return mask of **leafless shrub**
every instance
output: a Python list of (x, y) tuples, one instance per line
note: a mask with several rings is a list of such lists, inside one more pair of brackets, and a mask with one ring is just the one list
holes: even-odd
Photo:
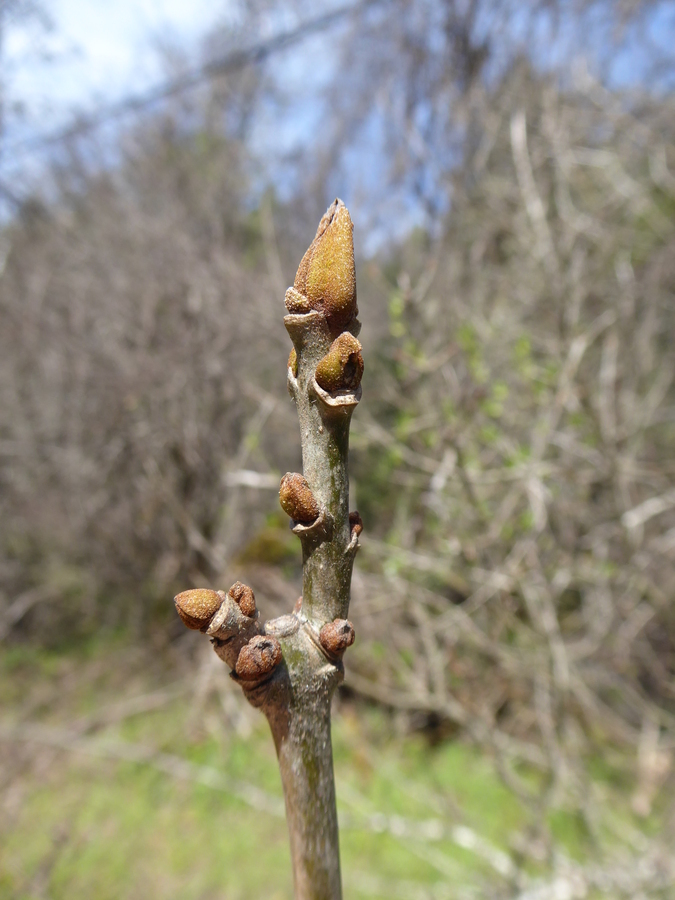
[[(183, 136), (165, 126), (139, 137), (119, 170), (76, 179), (62, 175), (61, 200), (54, 209), (29, 211), (5, 236), (7, 250), (0, 292), (2, 308), (2, 462), (5, 559), (15, 559), (20, 571), (3, 579), (8, 591), (25, 588), (26, 567), (38, 563), (44, 570), (35, 579), (58, 577), (43, 568), (50, 559), (95, 573), (95, 584), (146, 595), (146, 602), (133, 600), (134, 619), (153, 597), (152, 580), (162, 593), (174, 578), (220, 566), (238, 529), (247, 530), (246, 509), (225, 510), (229, 470), (270, 468), (265, 447), (257, 441), (261, 426), (272, 416), (269, 440), (288, 427), (275, 413), (281, 389), (254, 398), (248, 386), (275, 384), (269, 373), (284, 367), (285, 350), (278, 318), (265, 312), (276, 299), (259, 226), (242, 211), (243, 178), (237, 147), (214, 134)], [(95, 589), (88, 583), (77, 587), (73, 616), (83, 616), (82, 594)]]
[[(421, 110), (455, 90), (448, 70), (420, 67), (404, 103), (374, 65), (364, 99), (325, 131), (337, 147), (372, 98), (395, 139), (382, 159), (451, 201), (432, 210), (443, 231), (414, 233), (392, 254), (363, 267), (359, 290), (370, 402), (354, 423), (356, 502), (365, 520), (364, 561), (352, 609), (359, 635), (351, 687), (416, 716), (460, 727), (496, 750), (510, 783), (530, 797), (511, 762), (522, 760), (544, 772), (546, 790), (530, 798), (534, 806), (569, 798), (592, 815), (582, 760), (598, 737), (638, 760), (637, 811), (646, 811), (671, 769), (674, 733), (675, 628), (669, 603), (675, 586), (674, 352), (675, 162), (672, 97), (611, 92), (579, 71), (564, 85), (521, 62), (496, 79), (468, 78), (454, 118), (433, 119), (427, 132), (414, 131)], [(5, 260), (0, 289), (4, 328), (0, 333), (0, 461), (5, 627), (45, 632), (58, 622), (99, 622), (101, 587), (128, 592), (127, 620), (142, 621), (176, 581), (209, 580), (274, 507), (279, 473), (297, 470), (295, 424), (275, 374), (283, 366), (285, 339), (268, 304), (278, 305), (291, 278), (285, 240), (295, 222), (266, 199), (255, 213), (245, 213), (245, 149), (223, 137), (214, 115), (203, 129), (181, 128), (169, 118), (129, 139), (121, 166), (93, 177), (70, 165), (61, 170), (57, 204), (29, 208), (4, 234)], [(410, 67), (425, 45), (389, 36)], [(382, 44), (372, 60), (392, 60), (392, 51)], [(117, 601), (105, 614), (114, 622), (124, 605)], [(417, 170), (410, 159), (421, 148), (425, 152)]]
[[(671, 600), (675, 586), (675, 471), (672, 450), (675, 433), (675, 306), (675, 250), (672, 103), (612, 97), (589, 79), (565, 92), (519, 68), (491, 101), (482, 147), (454, 180), (453, 205), (443, 237), (424, 252), (412, 244), (379, 286), (388, 293), (390, 336), (383, 347), (378, 377), (379, 410), (364, 411), (355, 428), (358, 503), (366, 521), (377, 518), (383, 540), (364, 543), (375, 568), (361, 580), (353, 610), (357, 629), (389, 647), (382, 659), (357, 646), (362, 666), (353, 687), (395, 707), (428, 713), (458, 724), (513, 759), (524, 759), (548, 772), (547, 791), (532, 802), (571, 796), (583, 807), (587, 801), (580, 760), (597, 737), (634, 747), (649, 745), (652, 773), (643, 775), (651, 799), (670, 769), (673, 749), (675, 650)], [(385, 639), (381, 616), (389, 613)]]

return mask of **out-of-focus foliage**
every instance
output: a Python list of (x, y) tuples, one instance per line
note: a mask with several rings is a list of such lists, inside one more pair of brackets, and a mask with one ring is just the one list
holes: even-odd
[[(44, 635), (65, 612), (76, 629), (99, 627), (101, 612), (93, 597), (119, 588), (129, 594), (128, 609), (118, 602), (104, 606), (104, 622), (141, 621), (155, 596), (163, 606), (168, 585), (192, 571), (215, 566), (251, 519), (246, 509), (224, 508), (227, 470), (238, 465), (269, 467), (257, 435), (282, 391), (286, 352), (281, 340), (283, 303), (267, 272), (259, 219), (244, 212), (240, 149), (208, 130), (186, 135), (171, 132), (167, 128), (142, 135), (117, 172), (94, 176), (73, 188), (63, 175), (63, 195), (55, 209), (31, 208), (6, 232), (7, 254), (1, 288), (3, 317), (1, 343), (4, 589), (10, 597), (32, 587), (26, 575), (59, 596), (64, 567), (76, 566), (88, 574), (83, 583), (70, 576), (70, 603), (41, 604), (31, 626)], [(275, 439), (268, 422), (267, 436), (280, 450), (273, 462), (281, 466), (293, 432), (283, 419), (281, 439)], [(275, 385), (276, 398), (254, 399), (253, 385)]]
[[(559, 78), (516, 52), (495, 57), (500, 19), (463, 21), (459, 4), (437, 4), (436, 13), (448, 20), (434, 40), (429, 4), (399, 4), (408, 11), (377, 32), (377, 10), (344, 28), (345, 71), (363, 73), (359, 84), (337, 80), (326, 93), (341, 104), (299, 163), (314, 188), (285, 206), (271, 192), (254, 204), (246, 118), (259, 86), (243, 78), (238, 99), (219, 84), (205, 106), (177, 106), (123, 138), (121, 165), (95, 174), (72, 159), (58, 171), (56, 200), (28, 205), (3, 232), (5, 259), (0, 284), (1, 630), (15, 638), (49, 640), (122, 622), (143, 629), (165, 609), (174, 587), (220, 581), (235, 556), (250, 565), (252, 585), (279, 597), (277, 566), (289, 562), (288, 533), (278, 526), (275, 478), (297, 468), (295, 423), (284, 385), (288, 342), (282, 325), (283, 295), (339, 166), (358, 157), (358, 125), (389, 135), (379, 146), (387, 183), (404, 183), (407, 198), (425, 204), (435, 227), (420, 229), (358, 267), (365, 364), (364, 401), (354, 419), (352, 464), (356, 501), (367, 527), (355, 577), (353, 612), (358, 638), (347, 669), (351, 687), (444, 732), (458, 727), (497, 752), (504, 777), (534, 803), (568, 801), (588, 814), (584, 759), (596, 742), (617, 744), (636, 767), (635, 810), (646, 813), (671, 768), (675, 733), (675, 626), (671, 604), (675, 583), (675, 109), (670, 94), (612, 90), (587, 75)], [(455, 48), (447, 60), (436, 45), (442, 36)], [(652, 5), (626, 5), (628, 20)], [(353, 55), (364, 40), (373, 53)]]
[[(560, 92), (520, 68), (495, 95), (483, 151), (455, 179), (453, 206), (443, 237), (424, 248), (412, 241), (378, 276), (389, 301), (389, 337), (380, 338), (377, 368), (367, 383), (370, 399), (356, 422), (358, 496), (365, 522), (380, 522), (382, 541), (372, 541), (367, 552), (382, 564), (360, 577), (354, 616), (387, 650), (380, 660), (360, 646), (359, 688), (395, 705), (434, 712), (515, 755), (537, 758), (549, 774), (551, 791), (572, 786), (582, 800), (582, 784), (568, 768), (591, 739), (601, 737), (638, 744), (657, 722), (670, 732), (674, 719), (675, 641), (672, 600), (675, 585), (675, 349), (675, 181), (664, 161), (673, 161), (673, 104), (647, 103), (632, 116), (592, 86), (587, 92)], [(532, 742), (515, 745), (501, 731)]]
[[(96, 640), (55, 652), (16, 646), (0, 658), (0, 763), (0, 894), (4, 900), (30, 897), (153, 900), (207, 898), (291, 900), (293, 891), (283, 799), (274, 748), (264, 719), (249, 706), (238, 704), (239, 693), (207, 646), (190, 659), (177, 642), (163, 653), (150, 654), (131, 642)], [(557, 845), (554, 858), (522, 856), (521, 846), (528, 847), (529, 808), (502, 784), (493, 762), (476, 748), (455, 740), (432, 746), (422, 735), (400, 734), (393, 719), (381, 709), (342, 701), (338, 694), (333, 740), (345, 889), (356, 900), (456, 900), (465, 896), (491, 900), (549, 900), (586, 895), (602, 900), (633, 900), (637, 896), (664, 897), (675, 878), (675, 857), (658, 847), (635, 846), (622, 782), (611, 763), (596, 773), (597, 824), (613, 837), (608, 857), (602, 860), (582, 820), (572, 809), (552, 812), (547, 816)], [(660, 810), (648, 824), (657, 829)]]
[(477, 153), (481, 157), (494, 130), (492, 96), (524, 59), (542, 73), (555, 73), (556, 80), (568, 87), (589, 65), (604, 84), (648, 85), (650, 90), (672, 90), (675, 85), (675, 54), (672, 37), (675, 24), (669, 5), (655, 0), (628, 0), (618, 3), (599, 0), (416, 0), (364, 1), (335, 48), (339, 64), (325, 94), (328, 107), (315, 140), (322, 152), (318, 174), (321, 181), (336, 170), (341, 180), (363, 202), (366, 221), (399, 234), (411, 220), (433, 229), (446, 214), (453, 200), (456, 169)]

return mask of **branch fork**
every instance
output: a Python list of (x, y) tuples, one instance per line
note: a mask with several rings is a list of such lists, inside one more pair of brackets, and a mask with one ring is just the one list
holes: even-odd
[(176, 608), (186, 626), (207, 633), (218, 656), (229, 666), (249, 701), (266, 713), (275, 743), (284, 791), (291, 845), (296, 900), (342, 900), (330, 727), (331, 699), (344, 674), (342, 657), (356, 636), (348, 617), (352, 568), (363, 525), (359, 513), (348, 511), (348, 445), (351, 416), (361, 398), (363, 363), (360, 344), (351, 219), (343, 202), (334, 200), (321, 220), (315, 238), (302, 259), (293, 286), (286, 291), (284, 323), (294, 346), (288, 360), (287, 383), (298, 412), (304, 473), (286, 473), (280, 484), (280, 502), (303, 549), (303, 594), (292, 613), (262, 623), (251, 588), (238, 582), (227, 591), (188, 590), (175, 598)]

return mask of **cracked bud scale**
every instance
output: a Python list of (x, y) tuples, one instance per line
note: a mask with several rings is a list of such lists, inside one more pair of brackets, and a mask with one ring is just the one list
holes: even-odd
[(348, 210), (340, 199), (335, 199), (321, 219), (315, 238), (305, 254), (297, 271), (294, 283), (294, 291), (305, 298), (310, 308), (323, 312), (333, 332), (348, 327), (357, 314), (356, 285), (353, 240), (353, 226)]
[(309, 524), (315, 521), (320, 513), (320, 508), (312, 492), (306, 479), (298, 473), (286, 473), (281, 481), (279, 494), (280, 504), (289, 517), (296, 522), (303, 524)]
[(228, 592), (232, 598), (239, 607), (242, 613), (249, 618), (254, 618), (256, 614), (256, 608), (254, 592), (250, 587), (238, 581), (232, 585)]
[(364, 369), (364, 365), (360, 343), (350, 332), (344, 332), (334, 340), (327, 354), (319, 361), (315, 373), (315, 380), (322, 389), (330, 393), (334, 393), (338, 391), (355, 391), (360, 384)]
[(174, 599), (177, 612), (185, 625), (189, 628), (195, 630), (206, 630), (215, 614), (222, 604), (222, 598), (215, 591), (207, 589), (195, 589), (179, 593)]
[(319, 639), (322, 646), (329, 654), (336, 655), (341, 655), (350, 646), (354, 643), (355, 637), (355, 631), (351, 621), (344, 619), (336, 619), (321, 628)]
[(255, 681), (268, 675), (282, 662), (282, 652), (281, 647), (277, 639), (271, 636), (257, 635), (250, 640), (240, 651), (236, 662), (235, 671), (238, 678), (244, 681)]

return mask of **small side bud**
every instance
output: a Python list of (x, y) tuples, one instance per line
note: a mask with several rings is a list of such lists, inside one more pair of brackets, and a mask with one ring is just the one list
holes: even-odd
[(302, 596), (300, 596), (296, 602), (293, 609), (293, 613), (297, 615), (301, 613), (302, 607)]
[(295, 348), (293, 348), (290, 353), (288, 360), (288, 367), (291, 371), (294, 377), (297, 378), (298, 374), (298, 363), (297, 354)]
[(286, 473), (281, 480), (279, 495), (281, 506), (290, 518), (299, 523), (308, 524), (315, 521), (320, 513), (320, 508), (312, 493), (308, 483), (304, 477), (297, 473)]
[(350, 646), (354, 643), (355, 637), (354, 627), (350, 621), (345, 619), (337, 619), (332, 622), (325, 625), (321, 628), (319, 639), (322, 646), (329, 654), (336, 655), (341, 655)]
[(361, 517), (358, 511), (353, 511), (349, 513), (349, 520), (350, 530), (351, 534), (357, 537), (362, 533), (363, 529), (363, 522)]
[(254, 618), (256, 614), (256, 607), (254, 593), (250, 587), (238, 581), (229, 589), (228, 593), (239, 607), (242, 613), (249, 618)]
[(217, 592), (207, 589), (195, 589), (179, 593), (174, 599), (177, 612), (187, 627), (194, 630), (207, 630), (211, 620), (222, 604), (222, 599)]
[(306, 298), (311, 308), (323, 311), (331, 326), (337, 329), (347, 327), (357, 315), (356, 286), (353, 240), (353, 225), (348, 211), (342, 200), (336, 199), (330, 206), (322, 218), (313, 241), (304, 256), (297, 271), (293, 288)]
[(350, 332), (345, 332), (333, 341), (327, 355), (320, 360), (315, 371), (315, 377), (317, 384), (327, 392), (332, 393), (342, 390), (355, 391), (361, 382), (364, 366), (360, 343)]
[(312, 308), (307, 298), (294, 287), (287, 288), (285, 299), (285, 303), (287, 310), (290, 314), (305, 314), (311, 311)]
[(254, 681), (269, 674), (282, 662), (282, 653), (281, 646), (276, 638), (265, 635), (256, 635), (240, 650), (236, 663), (235, 672), (238, 677), (245, 681)]

